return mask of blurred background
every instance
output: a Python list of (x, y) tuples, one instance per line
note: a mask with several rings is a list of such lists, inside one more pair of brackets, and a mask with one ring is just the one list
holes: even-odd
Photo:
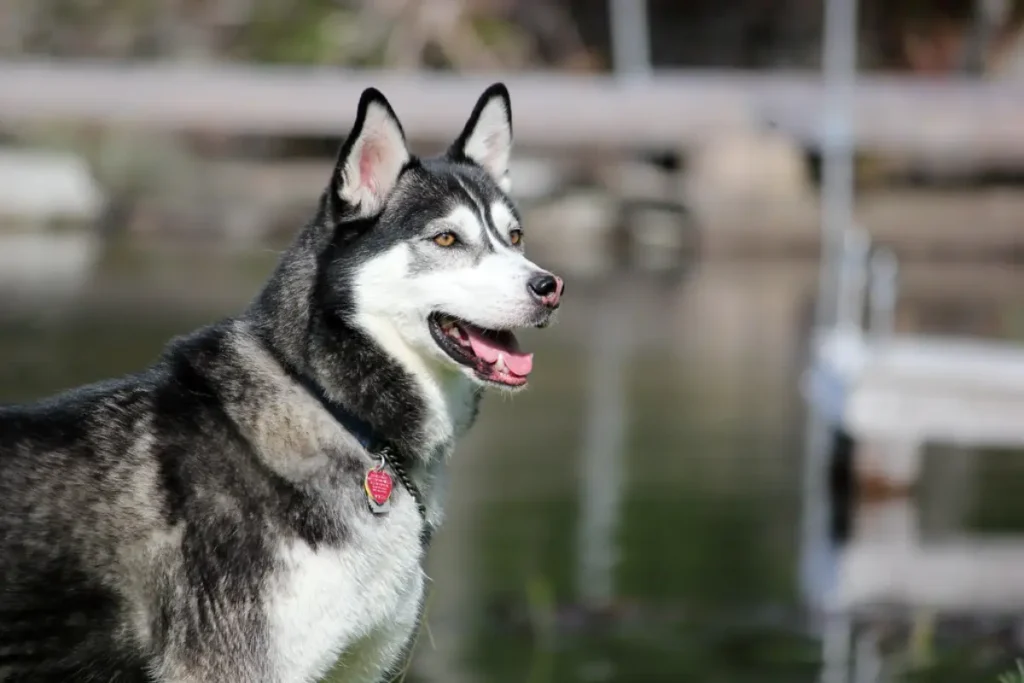
[(538, 364), (531, 390), (511, 401), (492, 398), (453, 463), (448, 522), (430, 553), (433, 594), (406, 681), (460, 683), (1011, 681), (1024, 638), (1024, 396), (1024, 2), (1003, 0), (3, 0), (0, 14), (0, 401), (24, 401), (151, 363), (168, 337), (243, 308), (315, 205), (364, 86), (375, 85), (389, 97), (418, 153), (439, 152), (456, 136), (483, 87), (501, 78), (512, 93), (516, 142), (512, 175), (533, 259), (566, 277), (570, 293), (558, 326), (529, 336)]

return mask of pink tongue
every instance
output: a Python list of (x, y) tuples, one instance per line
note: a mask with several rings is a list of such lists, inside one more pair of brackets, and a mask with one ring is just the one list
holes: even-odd
[(493, 339), (482, 336), (476, 330), (466, 329), (472, 349), (478, 357), (492, 364), (497, 362), (499, 354), (503, 355), (505, 364), (511, 374), (521, 377), (527, 376), (532, 371), (533, 353), (526, 354), (510, 348)]

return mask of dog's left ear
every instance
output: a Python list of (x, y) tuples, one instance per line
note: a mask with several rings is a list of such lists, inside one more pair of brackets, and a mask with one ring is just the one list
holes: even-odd
[(372, 216), (380, 212), (403, 170), (411, 158), (401, 125), (385, 97), (377, 89), (369, 88), (363, 92), (358, 105), (356, 120), (339, 153), (332, 181), (332, 188), (339, 198), (360, 218)]
[(458, 159), (466, 159), (483, 167), (506, 193), (510, 190), (509, 166), (512, 142), (512, 129), (510, 95), (506, 87), (503, 83), (495, 83), (485, 90), (477, 102), (463, 131), (449, 150), (449, 156)]

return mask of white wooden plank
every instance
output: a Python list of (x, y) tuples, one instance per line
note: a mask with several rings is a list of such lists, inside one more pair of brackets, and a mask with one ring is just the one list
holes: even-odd
[(482, 91), (494, 81), (503, 80), (511, 89), (516, 142), (528, 145), (623, 147), (666, 144), (673, 148), (710, 129), (749, 125), (748, 94), (733, 84), (713, 79), (691, 78), (634, 83), (603, 76), (532, 73), (465, 74), (300, 67), (208, 64), (120, 64), (75, 62), (0, 62), (0, 121), (71, 119), (118, 124), (260, 134), (343, 134), (352, 121), (359, 96), (365, 87), (375, 86), (387, 96), (411, 136), (421, 140), (449, 141), (457, 135)]
[[(356, 100), (364, 86), (377, 86), (391, 99), (410, 134), (430, 140), (448, 140), (461, 125), (480, 91), (494, 80), (505, 80), (512, 92), (517, 141), (527, 145), (628, 147), (679, 146), (700, 139), (710, 128), (771, 124), (811, 147), (822, 146), (825, 91), (819, 73), (712, 71), (660, 71), (640, 81), (609, 76), (535, 72), (485, 73), (406, 72), (333, 68), (210, 64), (132, 64), (65, 62), (0, 61), (0, 121), (68, 119), (124, 124), (270, 134), (337, 134), (349, 126)], [(856, 147), (930, 156), (955, 154), (968, 159), (1019, 162), (1024, 155), (1024, 86), (1020, 83), (947, 78), (940, 81), (914, 77), (859, 74), (853, 96), (853, 139)]]
[(995, 341), (917, 337), (896, 337), (874, 343), (852, 333), (834, 332), (819, 339), (807, 386), (808, 396), (830, 421), (840, 424), (856, 436), (873, 440), (914, 441), (934, 441), (996, 446), (1024, 446), (1024, 347)]
[(839, 555), (837, 594), (840, 607), (848, 609), (890, 604), (941, 609), (1005, 610), (1024, 608), (1024, 583), (1021, 579), (1021, 569), (1024, 565), (1024, 541), (1006, 539), (989, 541), (967, 540), (947, 543), (909, 546), (898, 543), (864, 542), (854, 541)]

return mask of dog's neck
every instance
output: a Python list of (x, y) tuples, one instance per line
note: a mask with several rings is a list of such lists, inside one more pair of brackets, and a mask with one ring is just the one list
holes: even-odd
[(384, 317), (359, 316), (358, 327), (386, 357), (403, 369), (416, 388), (422, 404), (421, 422), (422, 426), (420, 439), (425, 446), (435, 451), (433, 457), (445, 455), (455, 440), (463, 435), (475, 418), (481, 390), (462, 373), (426, 358), (406, 343), (392, 322)]
[(324, 304), (319, 291), (324, 266), (336, 244), (330, 202), (324, 200), (314, 222), (305, 229), (285, 254), (273, 276), (246, 314), (250, 326), (268, 350), (283, 363), (288, 371), (297, 373), (318, 387), (329, 400), (369, 427), (378, 438), (389, 443), (410, 465), (428, 466), (450, 453), (456, 440), (470, 426), (476, 414), (481, 392), (466, 377), (431, 365), (409, 348), (385, 319), (355, 319)]

